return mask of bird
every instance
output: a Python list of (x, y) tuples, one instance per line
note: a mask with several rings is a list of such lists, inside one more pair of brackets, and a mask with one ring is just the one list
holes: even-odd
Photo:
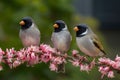
[(39, 46), (40, 42), (40, 31), (36, 25), (31, 17), (26, 17), (22, 18), (22, 19), (19, 24), (20, 24), (21, 28), (20, 26), (19, 36), (21, 40), (24, 47), (35, 46)]
[[(54, 46), (54, 48), (58, 50), (61, 54), (65, 54), (65, 52), (67, 52), (69, 50), (71, 41), (72, 39), (70, 32), (68, 30), (66, 23), (62, 20), (56, 20), (53, 26), (54, 28), (54, 30), (51, 37), (51, 40)], [(65, 71), (65, 64), (63, 63), (59, 65), (58, 64), (58, 68), (57, 72), (59, 73), (60, 72), (64, 73)]]
[(88, 56), (92, 57), (103, 56), (107, 53), (105, 52), (103, 47), (97, 36), (91, 29), (87, 24), (79, 24), (74, 27), (74, 31), (76, 32), (76, 40), (78, 48), (82, 51), (80, 52), (82, 52)]

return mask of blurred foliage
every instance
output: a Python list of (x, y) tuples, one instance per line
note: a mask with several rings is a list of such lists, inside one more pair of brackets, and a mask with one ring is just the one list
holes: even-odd
[[(74, 33), (73, 28), (75, 25), (76, 24), (83, 23), (87, 23), (92, 26), (94, 26), (98, 25), (98, 23), (95, 19), (91, 18), (86, 18), (82, 17), (77, 14), (75, 14), (73, 4), (72, 6), (72, 1), (74, 0), (23, 0), (25, 1), (19, 0), (0, 0), (0, 47), (4, 50), (7, 48), (16, 47), (14, 48), (18, 50), (23, 47), (19, 38), (19, 28), (20, 30), (19, 22), (21, 19), (22, 18), (26, 16), (30, 16), (33, 18), (41, 32), (41, 43), (44, 43), (52, 45), (50, 40), (51, 34), (53, 30), (52, 26), (55, 20), (60, 19), (64, 20), (68, 25), (68, 27), (70, 31), (73, 36), (73, 40), (71, 46), (70, 53), (72, 50), (73, 49), (77, 49), (75, 38), (75, 34)], [(49, 68), (48, 64), (41, 63), (41, 64), (36, 65), (33, 67), (27, 67), (24, 65), (22, 65), (16, 68), (11, 70), (8, 66), (4, 65), (4, 70), (0, 72), (0, 80), (42, 80), (84, 80), (98, 80), (98, 77), (100, 80), (100, 75), (98, 71), (95, 70), (97, 69), (92, 70), (89, 74), (85, 72), (81, 72), (80, 73), (79, 68), (73, 68), (69, 62), (66, 66), (66, 73), (62, 74), (53, 72), (50, 71)]]

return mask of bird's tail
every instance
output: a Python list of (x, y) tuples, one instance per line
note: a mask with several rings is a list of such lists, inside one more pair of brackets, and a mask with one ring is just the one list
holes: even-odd
[(120, 54), (120, 53), (119, 49), (115, 48), (108, 47), (110, 48), (107, 49), (109, 54), (108, 53), (109, 58), (111, 55), (112, 57), (118, 54)]
[(60, 73), (64, 73), (65, 71), (65, 64), (63, 63), (58, 65), (58, 69), (57, 72)]
[[(106, 57), (114, 56), (120, 53), (119, 49), (113, 48), (115, 49), (111, 48), (107, 48), (106, 51), (108, 52), (102, 51), (100, 51), (102, 52), (98, 55)], [(106, 53), (107, 53), (107, 54), (106, 55)], [(113, 56), (113, 54), (114, 54), (114, 55)]]

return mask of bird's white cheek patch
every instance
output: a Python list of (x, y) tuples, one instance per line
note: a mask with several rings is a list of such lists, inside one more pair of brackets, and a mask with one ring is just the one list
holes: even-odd
[(84, 33), (80, 34), (82, 35), (86, 35), (88, 32), (88, 28)]

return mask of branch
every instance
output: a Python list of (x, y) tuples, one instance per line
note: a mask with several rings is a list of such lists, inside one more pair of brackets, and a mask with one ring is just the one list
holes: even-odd
[(62, 54), (55, 49), (51, 47), (50, 46), (45, 44), (41, 44), (40, 46), (31, 46), (27, 48), (19, 49), (21, 50), (17, 51), (13, 48), (9, 49), (6, 49), (6, 51), (3, 51), (0, 47), (0, 70), (3, 70), (2, 64), (8, 64), (8, 65), (11, 69), (14, 68), (15, 68), (24, 63), (27, 63), (27, 66), (32, 66), (36, 64), (38, 64), (42, 62), (46, 63), (50, 63), (50, 66), (49, 67), (51, 71), (57, 71), (58, 69), (58, 67), (57, 66), (62, 63), (66, 63), (65, 64), (68, 62), (72, 63), (72, 65), (76, 67), (80, 67), (80, 71), (85, 71), (89, 72), (90, 71), (96, 66), (98, 67), (98, 71), (102, 74), (101, 78), (104, 78), (102, 77), (107, 76), (108, 78), (112, 78), (116, 77), (114, 75), (114, 71), (120, 72), (120, 57), (117, 55), (115, 59), (116, 60), (112, 60), (108, 58), (104, 57), (102, 57), (98, 58), (98, 62), (97, 60), (96, 62), (94, 58), (93, 61), (89, 61), (85, 56), (81, 56), (77, 50), (73, 50), (72, 53), (72, 55), (67, 55), (67, 53), (63, 54)]

